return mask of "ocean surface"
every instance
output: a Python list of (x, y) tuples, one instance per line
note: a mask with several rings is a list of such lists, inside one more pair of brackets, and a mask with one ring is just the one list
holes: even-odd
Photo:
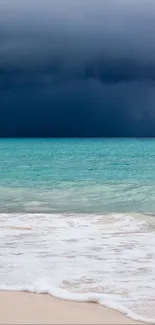
[(37, 139), (13, 140), (0, 140), (0, 289), (7, 290), (23, 290), (35, 292), (46, 292), (60, 298), (81, 301), (93, 301), (119, 310), (134, 318), (155, 323), (155, 176), (155, 139), (44, 139)]

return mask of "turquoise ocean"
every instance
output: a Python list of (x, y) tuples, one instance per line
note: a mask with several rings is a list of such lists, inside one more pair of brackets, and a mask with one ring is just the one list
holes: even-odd
[(155, 139), (0, 139), (0, 289), (7, 290), (22, 290), (48, 293), (63, 299), (82, 301), (93, 301), (119, 310), (136, 319), (155, 323), (155, 176)]

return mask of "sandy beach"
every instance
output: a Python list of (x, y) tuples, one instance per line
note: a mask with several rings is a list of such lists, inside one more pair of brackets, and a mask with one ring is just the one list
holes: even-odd
[(34, 294), (22, 292), (5, 292), (1, 291), (0, 294), (0, 324), (141, 324), (136, 322), (113, 310), (91, 303), (83, 303), (69, 302), (61, 300), (58, 300), (48, 295), (38, 294)]

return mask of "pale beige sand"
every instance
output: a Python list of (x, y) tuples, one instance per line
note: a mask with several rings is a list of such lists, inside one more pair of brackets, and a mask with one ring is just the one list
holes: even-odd
[(127, 318), (123, 315), (117, 312), (92, 303), (81, 303), (69, 302), (61, 300), (58, 300), (48, 295), (42, 295), (20, 292), (6, 292), (0, 291), (0, 324), (137, 324), (139, 323)]

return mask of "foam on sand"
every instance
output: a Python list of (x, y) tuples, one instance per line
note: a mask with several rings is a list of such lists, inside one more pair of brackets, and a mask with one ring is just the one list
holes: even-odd
[[(28, 324), (79, 324), (124, 324), (128, 325), (135, 324), (139, 324), (139, 322), (132, 320), (120, 313), (111, 309), (91, 303), (87, 303), (71, 302), (57, 299), (49, 295), (41, 294), (36, 295), (36, 294), (25, 292), (5, 292), (0, 291), (0, 298), (1, 302), (0, 309), (0, 324), (23, 324), (21, 323)], [(9, 312), (5, 313), (7, 309)]]
[(4, 262), (0, 266), (0, 290), (24, 291), (36, 293), (46, 293), (57, 298), (65, 300), (83, 302), (94, 302), (107, 307), (115, 309), (136, 320), (155, 324), (155, 313), (154, 309), (155, 297), (155, 270), (154, 265), (155, 255), (154, 246), (155, 248), (154, 226), (153, 221), (148, 216), (120, 214), (102, 215), (60, 214), (1, 214), (0, 223), (1, 230), (0, 243), (1, 247), (0, 256), (0, 260)]
[(56, 288), (49, 286), (48, 285), (45, 281), (41, 280), (40, 281), (36, 281), (35, 285), (19, 287), (21, 286), (9, 286), (11, 287), (1, 286), (0, 289), (1, 291), (26, 292), (41, 294), (48, 294), (60, 300), (70, 301), (84, 303), (94, 303), (99, 304), (110, 309), (111, 309), (115, 310), (136, 321), (142, 322), (144, 323), (155, 324), (155, 319), (151, 319), (146, 317), (143, 317), (139, 316), (131, 311), (127, 308), (121, 305), (117, 302), (110, 300), (109, 299), (108, 295), (91, 293), (92, 294), (76, 294), (68, 292), (65, 290)]

